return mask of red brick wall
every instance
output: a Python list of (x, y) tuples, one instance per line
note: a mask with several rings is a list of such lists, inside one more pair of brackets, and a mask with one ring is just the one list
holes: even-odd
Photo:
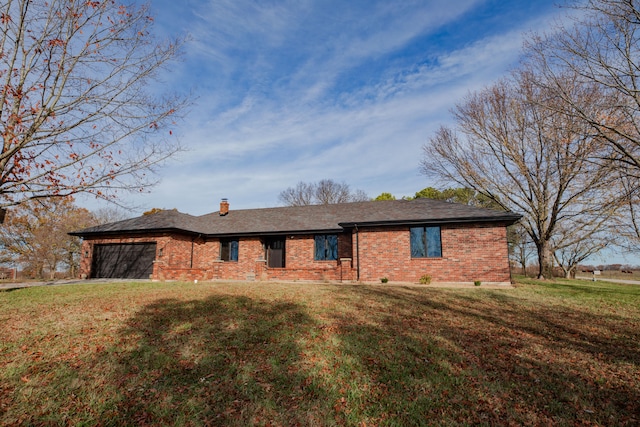
[[(506, 238), (506, 229), (505, 225), (487, 224), (467, 224), (463, 225), (445, 225), (441, 226), (442, 258), (411, 258), (409, 227), (369, 228), (359, 228), (360, 281), (378, 281), (385, 276), (390, 281), (419, 282), (420, 277), (426, 274), (431, 276), (433, 282), (471, 282), (478, 280), (485, 282), (510, 282), (508, 258), (508, 248)], [(354, 254), (356, 242), (354, 238)]]
[[(314, 261), (314, 235), (302, 235), (288, 236), (285, 243), (286, 269), (267, 268), (264, 258), (264, 247), (259, 237), (239, 238), (238, 261), (220, 261), (220, 243), (218, 239), (207, 240), (174, 234), (165, 234), (84, 241), (80, 273), (90, 277), (92, 245), (98, 243), (116, 243), (157, 242), (157, 251), (152, 278), (160, 280), (209, 280), (216, 279), (239, 280), (287, 280), (354, 281), (359, 266), (361, 282), (379, 282), (384, 276), (391, 281), (417, 283), (422, 275), (429, 274), (434, 282), (506, 282), (510, 281), (505, 226), (492, 224), (445, 225), (441, 227), (442, 257), (413, 259), (410, 254), (409, 227), (359, 228), (357, 240), (350, 232), (339, 235), (338, 261)], [(361, 258), (358, 266), (357, 251)], [(86, 251), (90, 256), (84, 257)]]
[[(354, 280), (355, 274), (350, 263), (342, 264), (340, 260), (332, 261), (314, 261), (314, 235), (301, 236), (297, 235), (286, 239), (285, 248), (286, 260), (284, 269), (266, 268), (264, 246), (259, 238), (239, 238), (238, 253), (238, 261), (220, 261), (220, 243), (218, 239), (207, 240), (176, 234), (163, 234), (161, 235), (137, 236), (119, 238), (84, 240), (82, 250), (90, 256), (81, 259), (80, 274), (90, 278), (94, 244), (115, 243), (157, 242), (156, 255), (153, 272), (153, 278), (159, 280), (211, 280), (216, 279), (239, 280), (339, 280)], [(339, 235), (339, 257), (349, 258), (351, 254), (351, 235)]]

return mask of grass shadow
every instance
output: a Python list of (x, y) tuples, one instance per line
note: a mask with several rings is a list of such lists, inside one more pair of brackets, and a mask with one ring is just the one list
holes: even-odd
[(7, 292), (7, 293), (15, 291), (20, 290), (26, 289), (26, 287), (20, 286), (16, 287), (8, 287), (0, 288), (0, 292)]
[(391, 413), (395, 424), (402, 425), (421, 425), (435, 419), (445, 424), (539, 425), (567, 424), (633, 425), (640, 422), (640, 330), (637, 320), (624, 322), (586, 310), (565, 307), (531, 306), (528, 301), (497, 291), (485, 291), (482, 295), (461, 291), (434, 291), (412, 288), (396, 289), (357, 287), (348, 290), (361, 298), (385, 301), (392, 308), (355, 320), (338, 312), (334, 321), (340, 325), (341, 350), (372, 379), (372, 389), (391, 390), (388, 406), (398, 401), (407, 402)]
[(619, 298), (632, 297), (640, 297), (640, 285), (609, 282), (605, 280), (589, 281), (581, 279), (580, 280), (570, 279), (541, 280), (533, 279), (525, 279), (521, 281), (529, 285), (533, 285), (542, 289), (551, 290), (560, 294), (573, 295), (585, 295), (602, 296), (606, 298), (615, 297)]
[(322, 417), (329, 412), (327, 392), (312, 378), (302, 362), (303, 353), (296, 339), (315, 325), (300, 305), (288, 302), (267, 302), (247, 297), (216, 296), (194, 301), (163, 300), (146, 306), (135, 315), (119, 333), (119, 341), (110, 349), (106, 349), (96, 365), (104, 370), (104, 388), (112, 393), (98, 418), (98, 424), (175, 425), (304, 425), (324, 424)]

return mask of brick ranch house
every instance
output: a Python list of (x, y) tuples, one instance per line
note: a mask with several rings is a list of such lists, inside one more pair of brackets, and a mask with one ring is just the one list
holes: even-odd
[(376, 201), (323, 205), (237, 210), (230, 209), (226, 198), (221, 201), (219, 211), (201, 216), (194, 216), (170, 210), (77, 231), (70, 234), (83, 237), (80, 273), (87, 278), (150, 278), (156, 280), (278, 280), (347, 281), (378, 282), (385, 277), (390, 281), (417, 283), (422, 275), (429, 274), (434, 282), (457, 282), (510, 283), (510, 276), (506, 227), (519, 219), (521, 215), (422, 198), (413, 200)]

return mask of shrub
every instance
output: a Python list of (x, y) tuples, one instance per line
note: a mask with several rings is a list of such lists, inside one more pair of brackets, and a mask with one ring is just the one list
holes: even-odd
[(419, 284), (423, 284), (427, 285), (431, 283), (431, 276), (427, 274), (421, 276), (419, 282), (421, 283)]
[(479, 280), (475, 280), (474, 283), (475, 286), (479, 286), (481, 285), (481, 281)]
[(388, 282), (388, 278), (386, 277), (384, 277), (380, 279), (382, 283), (386, 283)]

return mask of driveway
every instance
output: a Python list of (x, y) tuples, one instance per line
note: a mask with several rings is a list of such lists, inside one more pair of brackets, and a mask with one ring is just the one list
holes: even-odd
[[(131, 282), (131, 279), (67, 279), (65, 280), (37, 281), (29, 282), (0, 283), (0, 291), (40, 286), (57, 286), (73, 284), (81, 284), (104, 283), (127, 282)], [(137, 279), (134, 281), (145, 281), (145, 279)]]
[[(625, 284), (640, 285), (640, 280), (617, 279), (609, 278), (605, 278), (596, 276), (596, 281), (604, 281), (608, 282)], [(576, 276), (576, 279), (587, 280), (593, 280), (593, 276)]]

